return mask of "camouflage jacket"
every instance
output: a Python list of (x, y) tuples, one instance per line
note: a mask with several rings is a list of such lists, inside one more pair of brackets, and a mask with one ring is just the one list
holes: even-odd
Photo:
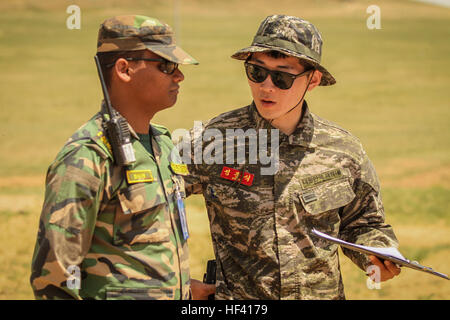
[(153, 155), (148, 153), (131, 127), (132, 143), (137, 161), (125, 169), (113, 165), (110, 146), (103, 132), (103, 117), (99, 112), (70, 138), (49, 168), (46, 179), (46, 192), (32, 264), (31, 284), (37, 299), (188, 299), (190, 292), (190, 285), (187, 242), (183, 239), (174, 192), (177, 185), (184, 198), (184, 183), (182, 177), (172, 170), (169, 157), (173, 146), (168, 130), (158, 125), (151, 125)]
[[(378, 179), (371, 163), (357, 138), (334, 124), (310, 113), (305, 102), (302, 117), (294, 133), (288, 136), (279, 132), (279, 166), (276, 174), (261, 174), (262, 163), (259, 158), (254, 164), (248, 159), (250, 138), (245, 140), (246, 164), (229, 164), (224, 157), (222, 163), (206, 164), (195, 160), (193, 151), (187, 162), (191, 175), (185, 178), (187, 194), (202, 193), (206, 202), (217, 265), (216, 299), (345, 299), (338, 257), (338, 246), (316, 236), (311, 232), (313, 228), (328, 234), (351, 242), (378, 247), (398, 245), (392, 229), (385, 221)], [(253, 105), (222, 114), (210, 121), (194, 134), (192, 145), (202, 140), (202, 148), (210, 153), (214, 139), (198, 139), (210, 129), (217, 130), (212, 132), (225, 134), (230, 130), (241, 129), (245, 132), (250, 129), (259, 129), (272, 127), (258, 113)], [(369, 264), (368, 256), (344, 249), (344, 253), (364, 271)], [(239, 141), (234, 146), (234, 154), (238, 155)], [(222, 150), (229, 148), (224, 143)]]

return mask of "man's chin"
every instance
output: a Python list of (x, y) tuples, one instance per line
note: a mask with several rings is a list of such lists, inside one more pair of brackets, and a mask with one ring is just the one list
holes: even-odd
[(166, 109), (173, 107), (176, 104), (177, 100), (177, 96), (175, 96), (171, 99), (169, 99), (171, 100), (167, 102), (162, 108), (163, 109), (161, 110)]
[(163, 104), (161, 104), (157, 106), (153, 105), (151, 109), (151, 110), (153, 114), (154, 115), (159, 112), (170, 108), (174, 106), (176, 103), (176, 98), (175, 101), (173, 101)]
[(275, 119), (281, 115), (279, 115), (277, 114), (276, 110), (268, 110), (268, 108), (261, 107), (257, 106), (257, 108), (259, 115), (263, 118), (268, 121), (271, 121)]

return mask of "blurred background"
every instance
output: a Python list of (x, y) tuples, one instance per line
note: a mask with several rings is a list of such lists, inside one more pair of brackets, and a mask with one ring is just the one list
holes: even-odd
[[(124, 14), (140, 14), (156, 17), (171, 25), (177, 33), (178, 43), (200, 62), (200, 66), (181, 66), (185, 77), (175, 106), (158, 114), (154, 121), (171, 129), (192, 128), (194, 120), (206, 120), (222, 112), (248, 105), (251, 100), (242, 62), (229, 58), (235, 51), (249, 45), (261, 21), (270, 14), (296, 15), (310, 21), (318, 27), (324, 40), (322, 63), (337, 79), (336, 86), (316, 88), (306, 98), (313, 112), (346, 128), (360, 139), (377, 170), (381, 182), (387, 222), (395, 228), (403, 256), (450, 275), (450, 8), (408, 0), (387, 1), (383, 0), (259, 0), (221, 0), (130, 0), (126, 1), (86, 0), (58, 1), (42, 0), (0, 0), (0, 184), (0, 299), (34, 299), (29, 283), (30, 265), (44, 193), (45, 176), (47, 168), (69, 136), (98, 111), (102, 97), (94, 61), (98, 26), (108, 17)], [(450, 299), (450, 287), (447, 281), (424, 273), (404, 268), (400, 276), (381, 285), (381, 290), (368, 290), (365, 274), (340, 253), (341, 266), (347, 299)], [(202, 279), (207, 260), (213, 258), (208, 221), (203, 200), (199, 195), (187, 200), (190, 229), (191, 270), (193, 278)], [(76, 5), (80, 10), (80, 29), (69, 29), (67, 23), (75, 23), (69, 5)], [(379, 28), (369, 28), (374, 22), (374, 11), (366, 11), (371, 4), (379, 8)]]

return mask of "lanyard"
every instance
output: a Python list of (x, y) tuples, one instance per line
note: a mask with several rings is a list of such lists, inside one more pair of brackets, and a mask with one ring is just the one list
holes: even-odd
[(183, 236), (184, 240), (187, 240), (189, 237), (189, 233), (187, 223), (186, 214), (184, 204), (178, 184), (175, 184), (175, 196), (181, 224)]

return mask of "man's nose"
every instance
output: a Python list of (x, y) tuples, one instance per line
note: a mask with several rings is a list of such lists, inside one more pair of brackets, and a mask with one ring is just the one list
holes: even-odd
[(273, 83), (272, 80), (271, 75), (268, 75), (267, 77), (260, 85), (261, 90), (269, 92), (270, 91), (274, 91), (276, 87)]
[(178, 67), (174, 72), (173, 77), (173, 78), (176, 83), (180, 82), (184, 80), (184, 75)]

